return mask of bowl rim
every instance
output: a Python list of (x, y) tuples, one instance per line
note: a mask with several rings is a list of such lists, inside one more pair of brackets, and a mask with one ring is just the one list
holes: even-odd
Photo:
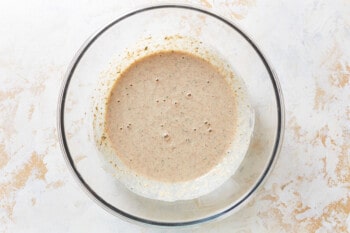
[[(61, 89), (57, 107), (57, 118), (58, 138), (61, 150), (65, 159), (66, 163), (74, 178), (89, 197), (97, 204), (108, 212), (125, 220), (143, 224), (167, 227), (174, 227), (194, 225), (220, 219), (223, 218), (235, 210), (237, 211), (242, 207), (256, 194), (256, 190), (260, 187), (273, 168), (282, 145), (284, 132), (284, 123), (285, 119), (283, 95), (277, 75), (266, 58), (258, 47), (253, 41), (250, 36), (230, 20), (223, 17), (218, 14), (198, 6), (183, 4), (152, 4), (126, 13), (104, 26), (99, 30), (87, 39), (76, 53), (71, 61), (62, 81)], [(67, 141), (64, 124), (64, 112), (68, 88), (75, 70), (84, 54), (95, 41), (105, 32), (110, 28), (119, 22), (136, 14), (152, 10), (162, 9), (165, 8), (173, 8), (196, 11), (210, 16), (217, 19), (230, 27), (238, 33), (249, 43), (260, 58), (269, 74), (270, 80), (273, 86), (277, 108), (277, 129), (276, 136), (271, 156), (264, 171), (254, 185), (248, 192), (232, 205), (228, 206), (225, 210), (207, 217), (189, 221), (181, 222), (166, 222), (151, 220), (135, 216), (119, 209), (106, 201), (101, 197), (87, 184), (78, 170), (70, 153)]]

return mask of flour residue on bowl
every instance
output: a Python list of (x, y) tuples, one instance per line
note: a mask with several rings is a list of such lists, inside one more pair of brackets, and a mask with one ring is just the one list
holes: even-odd
[(108, 162), (107, 168), (121, 182), (133, 192), (149, 198), (167, 201), (183, 200), (195, 198), (214, 190), (226, 181), (237, 169), (247, 151), (253, 129), (254, 115), (249, 103), (244, 83), (219, 56), (199, 42), (189, 38), (173, 36), (157, 39), (149, 38), (142, 42), (122, 59), (112, 61), (110, 72), (105, 73), (96, 108), (94, 127), (96, 141), (103, 156), (102, 161)]

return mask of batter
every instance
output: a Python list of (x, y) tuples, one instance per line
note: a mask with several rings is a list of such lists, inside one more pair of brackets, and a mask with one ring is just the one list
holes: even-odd
[(109, 94), (106, 111), (106, 132), (115, 153), (124, 164), (138, 175), (162, 182), (180, 182), (194, 179), (208, 172), (221, 161), (234, 138), (237, 125), (236, 112), (237, 105), (234, 91), (218, 69), (205, 60), (189, 53), (178, 51), (162, 51), (147, 56), (137, 60), (124, 71), (115, 83)]

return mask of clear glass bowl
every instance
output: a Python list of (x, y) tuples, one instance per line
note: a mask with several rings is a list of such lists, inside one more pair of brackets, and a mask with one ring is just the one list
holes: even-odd
[[(284, 125), (284, 116), (282, 96), (276, 75), (264, 56), (251, 39), (240, 29), (230, 21), (208, 11), (191, 6), (179, 5), (157, 5), (140, 9), (127, 14), (112, 22), (88, 39), (75, 56), (68, 70), (63, 85), (58, 108), (58, 122), (60, 143), (68, 165), (83, 189), (96, 203), (114, 215), (138, 222), (163, 226), (182, 226), (201, 223), (220, 218), (241, 208), (252, 196), (261, 185), (271, 170), (281, 145)], [(198, 198), (184, 201), (166, 202), (149, 199), (137, 195), (128, 190), (107, 172), (102, 167), (93, 133), (93, 109), (92, 99), (96, 93), (96, 88), (99, 84), (100, 75), (106, 68), (113, 57), (117, 54), (122, 53), (139, 41), (150, 36), (170, 36), (179, 35), (196, 39), (213, 48), (229, 63), (245, 82), (255, 114), (255, 127), (250, 146), (244, 160), (234, 175), (223, 185), (213, 192)]]

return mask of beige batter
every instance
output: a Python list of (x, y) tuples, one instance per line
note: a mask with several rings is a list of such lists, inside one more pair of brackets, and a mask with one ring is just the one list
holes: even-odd
[(142, 58), (136, 61), (127, 69), (121, 75), (112, 88), (107, 104), (106, 121), (106, 133), (116, 154), (124, 164), (137, 174), (156, 180), (166, 182), (178, 182), (194, 179), (208, 172), (222, 160), (234, 137), (236, 125), (236, 111), (235, 93), (220, 72), (208, 62), (194, 55), (178, 51), (163, 51)]

